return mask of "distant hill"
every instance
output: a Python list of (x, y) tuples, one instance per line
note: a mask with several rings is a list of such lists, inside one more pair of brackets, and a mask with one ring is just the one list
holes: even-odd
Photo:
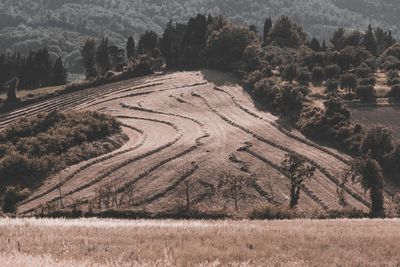
[(399, 13), (400, 5), (397, 0), (298, 0), (294, 1), (284, 0), (174, 0), (163, 1), (159, 0), (135, 1), (121, 0), (2, 0), (0, 4), (0, 50), (10, 49), (24, 52), (46, 46), (53, 52), (63, 56), (71, 72), (79, 72), (79, 49), (83, 42), (88, 36), (99, 37), (106, 35), (116, 44), (124, 45), (126, 38), (132, 35), (136, 38), (147, 29), (161, 33), (164, 26), (169, 20), (180, 21), (185, 21), (198, 12), (205, 13), (222, 14), (237, 24), (249, 25), (254, 23), (261, 30), (264, 19), (269, 16), (276, 18), (281, 15), (288, 15), (302, 25), (310, 35), (327, 39), (332, 31), (340, 25), (349, 28), (365, 28), (370, 24), (392, 30), (395, 36), (400, 36), (400, 22)]

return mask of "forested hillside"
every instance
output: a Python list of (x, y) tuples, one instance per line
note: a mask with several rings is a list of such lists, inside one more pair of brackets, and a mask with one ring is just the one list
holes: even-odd
[(27, 53), (31, 49), (35, 50), (47, 46), (49, 51), (63, 56), (70, 71), (77, 72), (81, 70), (78, 62), (79, 54), (79, 48), (88, 36), (99, 37), (106, 35), (110, 38), (111, 42), (121, 45), (125, 43), (127, 37), (132, 35), (136, 39), (146, 30), (153, 30), (160, 33), (169, 20), (184, 21), (197, 13), (205, 13), (222, 14), (235, 24), (256, 24), (260, 30), (266, 17), (270, 16), (274, 19), (283, 14), (288, 15), (305, 28), (309, 35), (326, 38), (332, 33), (333, 29), (340, 25), (349, 28), (360, 28), (365, 29), (368, 24), (394, 30), (395, 37), (399, 35), (398, 25), (399, 19), (396, 14), (398, 9), (396, 1), (358, 0), (347, 1), (339, 0), (304, 0), (292, 1), (270, 0), (256, 0), (252, 1), (240, 0), (173, 0), (169, 1), (153, 0), (145, 1), (109, 0), (4, 0), (0, 2), (0, 50), (10, 49)]

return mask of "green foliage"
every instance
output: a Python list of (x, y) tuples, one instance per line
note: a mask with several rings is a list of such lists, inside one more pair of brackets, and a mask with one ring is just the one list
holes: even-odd
[(96, 147), (96, 142), (100, 142), (111, 135), (120, 132), (120, 125), (115, 119), (103, 114), (92, 112), (70, 113), (62, 113), (55, 111), (47, 114), (40, 114), (31, 118), (23, 118), (13, 123), (0, 132), (0, 185), (4, 187), (6, 185), (14, 185), (33, 186), (42, 179), (58, 171), (67, 166), (109, 151), (111, 147)]
[(292, 209), (296, 207), (298, 203), (300, 196), (300, 191), (304, 185), (305, 179), (309, 179), (313, 177), (315, 172), (316, 168), (307, 162), (299, 156), (292, 154), (287, 154), (281, 164), (281, 169), (284, 175), (290, 179), (290, 203), (289, 207)]
[(327, 79), (335, 79), (340, 75), (341, 71), (340, 67), (336, 64), (332, 64), (325, 67), (324, 69), (326, 76)]
[(360, 153), (365, 156), (370, 155), (373, 159), (378, 160), (382, 165), (384, 162), (385, 156), (389, 154), (393, 151), (394, 147), (394, 141), (391, 132), (387, 129), (380, 126), (376, 126), (369, 129), (364, 136), (361, 143), (360, 149)]
[(146, 31), (145, 33), (141, 35), (139, 40), (138, 47), (138, 53), (141, 54), (145, 54), (158, 47), (158, 36), (156, 32), (152, 31)]
[(297, 80), (301, 85), (305, 85), (307, 86), (311, 80), (311, 74), (308, 70), (307, 68), (301, 68), (298, 75)]
[(275, 97), (274, 104), (278, 111), (282, 114), (296, 117), (300, 112), (303, 106), (304, 99), (306, 94), (307, 90), (303, 90), (303, 87), (295, 87), (291, 85), (285, 85), (280, 89), (279, 94)]
[(372, 159), (371, 157), (367, 156), (367, 157), (360, 159), (355, 160), (353, 163), (353, 169), (355, 173), (353, 180), (358, 182), (362, 185), (365, 190), (370, 192), (371, 205), (370, 210), (370, 216), (374, 218), (381, 218), (385, 216), (384, 211), (384, 197), (383, 193), (384, 189), (384, 177), (380, 166), (377, 160)]
[(337, 92), (337, 91), (339, 87), (339, 82), (337, 80), (331, 79), (327, 81), (325, 87), (326, 85), (326, 90), (331, 93), (333, 93)]
[(298, 78), (299, 74), (299, 68), (297, 65), (293, 64), (288, 64), (290, 65), (283, 66), (281, 72), (281, 76), (283, 80), (291, 82), (297, 78)]
[(3, 202), (2, 208), (3, 212), (8, 213), (14, 213), (16, 210), (16, 204), (26, 198), (30, 193), (28, 189), (21, 190), (20, 187), (16, 186), (7, 186), (4, 194), (2, 204)]
[(86, 73), (86, 78), (89, 79), (95, 77), (97, 74), (95, 59), (96, 53), (95, 55), (96, 48), (96, 44), (94, 39), (87, 39), (82, 49), (81, 50), (82, 63), (85, 69)]
[(374, 85), (360, 85), (356, 87), (355, 92), (358, 98), (362, 101), (370, 101), (374, 99), (375, 97)]
[(126, 46), (126, 54), (129, 60), (130, 59), (131, 59), (135, 57), (136, 55), (136, 47), (134, 38), (131, 36), (130, 38), (129, 36)]
[(109, 49), (109, 43), (108, 38), (103, 38), (99, 45), (97, 47), (95, 57), (96, 66), (98, 71), (101, 75), (103, 75), (108, 71), (111, 69), (112, 65), (110, 58)]
[(317, 84), (318, 84), (322, 83), (325, 79), (326, 77), (324, 69), (321, 67), (317, 66), (312, 69), (312, 75), (311, 73), (312, 79), (312, 81)]
[(357, 86), (357, 76), (353, 74), (349, 73), (346, 73), (340, 77), (340, 85), (342, 89), (348, 89), (348, 93), (350, 94)]
[(273, 44), (278, 46), (283, 47), (297, 48), (305, 42), (305, 34), (300, 26), (293, 22), (286, 16), (281, 16), (275, 23), (273, 27), (270, 32), (269, 36)]
[(390, 96), (390, 97), (394, 98), (397, 102), (398, 101), (400, 100), (400, 82), (397, 84), (393, 84), (395, 85), (391, 86), (391, 90), (389, 94)]
[(367, 78), (372, 72), (371, 68), (367, 65), (367, 64), (363, 63), (356, 69), (357, 76), (360, 78)]
[(208, 40), (206, 50), (208, 61), (208, 65), (211, 67), (222, 70), (246, 70), (249, 66), (244, 57), (250, 49), (256, 53), (252, 56), (257, 56), (258, 50), (260, 46), (259, 40), (255, 34), (247, 28), (235, 26), (231, 24), (227, 24), (219, 31), (214, 31), (210, 36)]
[(62, 85), (66, 84), (68, 75), (67, 71), (63, 64), (62, 59), (60, 56), (56, 61), (53, 68), (52, 84), (55, 85)]

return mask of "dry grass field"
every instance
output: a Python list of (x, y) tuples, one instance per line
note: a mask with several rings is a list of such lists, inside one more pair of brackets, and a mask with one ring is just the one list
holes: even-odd
[(0, 259), (3, 266), (399, 266), (400, 262), (400, 220), (332, 220), (320, 221), (304, 220), (282, 221), (170, 221), (166, 220), (154, 221), (139, 220), (135, 221), (86, 219), (72, 220), (55, 219), (0, 219)]
[[(299, 204), (300, 211), (330, 210), (341, 209), (336, 192), (337, 175), (346, 168), (350, 157), (330, 148), (320, 146), (309, 140), (296, 130), (288, 130), (278, 125), (278, 118), (270, 113), (258, 111), (248, 95), (232, 76), (214, 71), (205, 70), (190, 72), (175, 72), (119, 82), (75, 92), (53, 98), (0, 115), (0, 130), (22, 116), (30, 116), (37, 113), (56, 109), (61, 111), (74, 110), (95, 110), (116, 116), (124, 125), (124, 133), (130, 137), (130, 141), (113, 153), (72, 166), (45, 181), (28, 199), (19, 205), (17, 213), (26, 215), (41, 211), (43, 207), (60, 206), (60, 188), (62, 193), (63, 206), (72, 206), (79, 200), (81, 209), (96, 208), (96, 191), (109, 185), (118, 195), (118, 208), (132, 208), (150, 211), (162, 211), (170, 208), (184, 199), (183, 180), (189, 176), (193, 184), (191, 196), (198, 209), (211, 212), (219, 210), (230, 213), (237, 213), (232, 202), (225, 204), (218, 196), (208, 197), (224, 172), (257, 180), (245, 190), (252, 197), (239, 202), (239, 213), (244, 216), (253, 208), (267, 204), (277, 204), (288, 205), (289, 179), (282, 175), (279, 166), (286, 153), (300, 154), (317, 169), (315, 177), (307, 182)], [(349, 184), (346, 188), (346, 197), (350, 207), (368, 211), (369, 196), (357, 185)], [(126, 202), (127, 195), (132, 196), (129, 206)]]

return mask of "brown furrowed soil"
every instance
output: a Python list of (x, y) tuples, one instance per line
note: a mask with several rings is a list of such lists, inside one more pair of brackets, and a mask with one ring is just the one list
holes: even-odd
[(139, 220), (135, 221), (84, 219), (75, 220), (51, 219), (0, 219), (0, 255), (1, 265), (6, 267), (13, 266), (319, 266), (398, 266), (400, 261), (399, 220), (336, 220), (248, 221), (203, 221)]
[[(226, 204), (218, 197), (204, 197), (208, 189), (216, 187), (220, 176), (226, 172), (256, 178), (256, 183), (246, 189), (251, 197), (239, 203), (239, 213), (243, 215), (255, 208), (269, 203), (287, 205), (289, 192), (288, 180), (280, 171), (280, 164), (286, 153), (298, 153), (317, 168), (316, 176), (305, 184), (298, 208), (303, 211), (339, 209), (336, 187), (337, 176), (345, 169), (350, 158), (333, 149), (320, 146), (307, 139), (295, 130), (289, 131), (278, 124), (278, 118), (269, 113), (258, 111), (249, 97), (230, 75), (209, 71), (179, 72), (120, 82), (68, 94), (25, 107), (0, 116), (0, 129), (22, 116), (30, 116), (39, 112), (57, 110), (95, 110), (116, 116), (124, 125), (124, 132), (130, 137), (130, 141), (113, 153), (73, 166), (48, 179), (34, 191), (30, 197), (18, 206), (19, 215), (31, 215), (45, 207), (61, 206), (60, 191), (63, 205), (71, 207), (79, 202), (84, 210), (95, 204), (99, 188), (110, 187), (118, 194), (115, 206), (127, 209), (126, 196), (131, 196), (130, 207), (148, 211), (160, 211), (172, 208), (184, 200), (183, 181), (189, 176), (194, 183), (192, 195), (198, 209), (205, 211), (226, 210), (234, 213), (233, 203)], [(349, 206), (367, 211), (369, 203), (368, 197), (358, 185), (349, 184), (346, 188), (346, 198)]]

